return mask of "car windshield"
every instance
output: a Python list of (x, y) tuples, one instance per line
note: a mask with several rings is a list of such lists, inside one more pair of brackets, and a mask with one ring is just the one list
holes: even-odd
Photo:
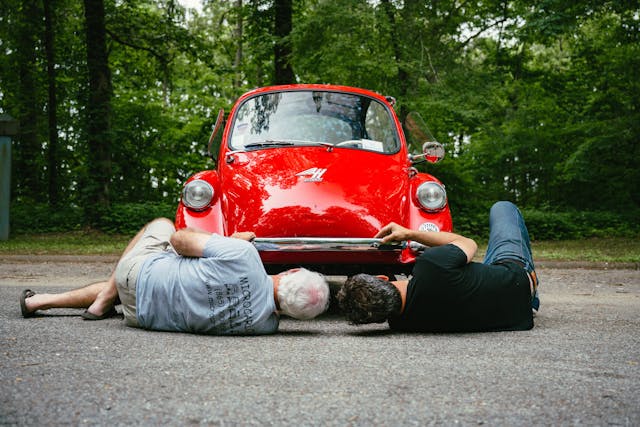
[(236, 150), (299, 145), (329, 145), (361, 149), (386, 153), (398, 152), (399, 146), (398, 137), (390, 111), (381, 103), (374, 99), (353, 94), (323, 91), (309, 91), (272, 92), (247, 99), (238, 109), (234, 119), (230, 144), (231, 149)]

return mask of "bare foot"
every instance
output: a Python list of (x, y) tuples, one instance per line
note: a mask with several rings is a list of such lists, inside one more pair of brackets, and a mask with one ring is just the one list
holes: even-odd
[(39, 295), (36, 295), (38, 294), (25, 298), (25, 302), (26, 312), (31, 314), (37, 310), (37, 305), (33, 302), (38, 299)]
[(118, 297), (117, 289), (114, 284), (104, 288), (103, 290), (99, 292), (94, 302), (87, 308), (86, 312), (97, 317), (102, 317), (107, 313), (113, 310), (116, 301)]
[(24, 300), (24, 306), (23, 315), (26, 313), (30, 315), (34, 313), (39, 310), (46, 310), (50, 308), (49, 302), (50, 298), (51, 298), (49, 294), (38, 294), (34, 293), (29, 296), (27, 294)]
[(96, 300), (91, 306), (87, 308), (87, 312), (97, 317), (101, 317), (105, 314), (109, 312), (114, 306), (114, 304), (107, 301), (102, 301)]

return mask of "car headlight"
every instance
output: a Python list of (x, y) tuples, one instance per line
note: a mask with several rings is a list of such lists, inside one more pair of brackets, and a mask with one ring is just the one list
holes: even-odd
[(208, 182), (198, 179), (192, 181), (185, 185), (182, 195), (182, 200), (185, 206), (194, 210), (203, 210), (210, 206), (214, 194), (213, 187)]
[(447, 202), (446, 192), (443, 186), (435, 182), (425, 182), (418, 187), (416, 194), (417, 199), (424, 209), (430, 212), (438, 211), (444, 208)]

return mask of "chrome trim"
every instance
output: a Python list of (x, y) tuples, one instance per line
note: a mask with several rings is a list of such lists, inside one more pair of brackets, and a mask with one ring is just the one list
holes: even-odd
[(302, 237), (300, 238), (257, 238), (253, 240), (255, 247), (260, 251), (300, 252), (315, 251), (338, 251), (351, 252), (398, 251), (405, 249), (407, 246), (407, 242), (403, 242), (388, 244), (381, 244), (381, 239), (365, 238), (322, 238)]
[(409, 248), (413, 251), (415, 252), (422, 253), (426, 248), (427, 250), (427, 246), (418, 242), (411, 241), (409, 244)]

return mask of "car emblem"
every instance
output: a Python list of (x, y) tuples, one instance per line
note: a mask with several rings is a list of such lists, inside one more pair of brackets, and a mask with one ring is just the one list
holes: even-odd
[(419, 227), (419, 231), (425, 231), (438, 232), (441, 230), (440, 229), (436, 224), (429, 222), (424, 222), (426, 223), (422, 223)]
[(326, 168), (315, 168), (315, 167), (306, 170), (302, 172), (296, 174), (296, 176), (308, 176), (308, 178), (304, 179), (304, 182), (320, 182), (322, 181), (322, 177), (327, 170)]

